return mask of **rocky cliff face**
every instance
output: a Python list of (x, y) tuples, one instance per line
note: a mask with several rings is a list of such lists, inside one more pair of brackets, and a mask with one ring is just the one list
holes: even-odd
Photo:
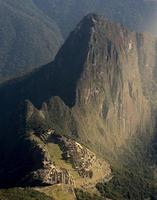
[[(117, 155), (117, 153), (123, 149), (128, 147), (130, 141), (136, 143), (136, 139), (140, 137), (141, 141), (145, 139), (147, 146), (153, 137), (153, 130), (155, 125), (156, 95), (156, 40), (150, 36), (127, 31), (122, 25), (109, 22), (102, 17), (95, 15), (89, 15), (82, 20), (71, 34), (59, 52), (54, 62), (22, 78), (10, 82), (1, 86), (0, 91), (1, 104), (0, 107), (0, 112), (5, 114), (0, 116), (1, 141), (4, 141), (1, 147), (3, 152), (8, 156), (13, 151), (16, 160), (16, 152), (21, 146), (16, 139), (23, 137), (23, 141), (32, 141), (32, 133), (37, 133), (39, 138), (45, 138), (41, 135), (47, 130), (52, 130), (58, 134), (72, 138), (82, 144), (87, 146), (97, 153), (109, 160), (112, 159), (111, 154)], [(49, 151), (56, 152), (56, 147), (52, 146), (51, 142), (48, 142), (49, 146)], [(5, 152), (8, 141), (13, 141), (9, 151)], [(81, 165), (85, 165), (89, 163), (74, 162), (75, 168)], [(17, 106), (28, 99), (24, 106), (20, 106), (17, 113)], [(70, 147), (72, 143), (66, 140), (64, 144)], [(24, 152), (29, 158), (30, 154), (25, 150)], [(79, 174), (84, 176), (84, 172), (79, 170)], [(5, 166), (7, 162), (3, 159), (3, 165)], [(21, 176), (24, 176), (29, 173), (24, 172)], [(76, 156), (71, 155), (72, 159)], [(20, 159), (22, 164), (22, 155)], [(39, 139), (37, 143), (41, 143)]]
[[(144, 132), (147, 126), (151, 126), (151, 111), (150, 104), (147, 98), (144, 94), (143, 87), (139, 65), (139, 60), (137, 44), (137, 34), (128, 32), (126, 29), (121, 26), (106, 22), (102, 17), (91, 17), (91, 21), (93, 22), (93, 26), (91, 30), (91, 36), (89, 44), (89, 49), (87, 58), (84, 64), (84, 70), (78, 83), (76, 91), (77, 95), (76, 105), (73, 110), (80, 118), (79, 123), (80, 133), (84, 140), (90, 140), (93, 145), (93, 143), (112, 147), (119, 146), (125, 143), (125, 140), (138, 132)], [(94, 135), (95, 141), (92, 140)], [(149, 66), (149, 61), (147, 60)]]
[[(65, 134), (71, 135), (78, 138), (82, 142), (89, 145), (93, 148), (97, 146), (110, 151), (115, 151), (116, 148), (124, 145), (127, 140), (133, 137), (147, 132), (150, 137), (153, 126), (152, 110), (155, 109), (156, 87), (155, 71), (156, 65), (156, 41), (153, 37), (128, 31), (122, 26), (118, 24), (110, 23), (103, 18), (93, 15), (89, 15), (80, 23), (65, 44), (56, 58), (55, 65), (63, 69), (60, 72), (58, 92), (60, 98), (56, 98), (44, 104), (41, 110), (49, 118), (54, 129), (59, 130)], [(65, 49), (74, 49), (72, 57), (69, 52), (65, 52)], [(78, 39), (84, 41), (81, 47), (78, 43)], [(74, 48), (72, 44), (77, 44)], [(66, 86), (64, 91), (63, 85)], [(57, 120), (53, 121), (55, 117)], [(69, 109), (66, 105), (70, 106)]]

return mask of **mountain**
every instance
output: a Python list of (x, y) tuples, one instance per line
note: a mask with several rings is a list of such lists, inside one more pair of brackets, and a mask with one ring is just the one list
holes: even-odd
[(55, 20), (59, 26), (65, 38), (69, 33), (82, 18), (89, 13), (95, 13), (103, 15), (109, 19), (123, 24), (132, 30), (152, 32), (153, 34), (157, 34), (156, 26), (155, 21), (157, 13), (156, 11), (157, 7), (157, 2), (153, 1), (137, 0), (109, 0), (111, 1), (105, 0), (79, 0), (81, 1), (73, 0), (66, 0), (68, 1), (60, 0), (33, 0), (36, 5), (46, 14), (51, 18)]
[(37, 67), (44, 65), (53, 60), (53, 56), (54, 57), (62, 42), (62, 37), (58, 27), (54, 21), (43, 14), (35, 5), (31, 0), (25, 1), (0, 0), (0, 54), (0, 80), (3, 81), (22, 74), (27, 72)]
[(142, 200), (156, 195), (156, 166), (155, 162), (156, 146), (156, 105), (157, 87), (156, 70), (157, 40), (149, 34), (130, 32), (122, 25), (110, 22), (101, 16), (90, 14), (81, 21), (70, 35), (59, 51), (53, 62), (36, 70), (25, 76), (8, 82), (0, 86), (0, 113), (0, 156), (0, 171), (1, 187), (25, 185), (52, 185), (58, 183), (69, 184), (76, 188), (91, 189), (95, 184), (103, 196), (116, 200), (121, 199)]
[(69, 32), (73, 30), (77, 23), (86, 15), (91, 12), (103, 15), (109, 19), (126, 25), (129, 29), (139, 31), (147, 31), (156, 34), (156, 26), (155, 22), (156, 16), (156, 9), (157, 5), (155, 1), (149, 1), (137, 0), (139, 1), (122, 0), (118, 1), (114, 0), (109, 1), (105, 0), (99, 0), (95, 1), (87, 0), (74, 1), (68, 0), (66, 2), (62, 0), (30, 0), (25, 2), (14, 0), (15, 1), (7, 0), (8, 1), (0, 0), (1, 21), (0, 22), (0, 40), (1, 44), (0, 51), (0, 83), (8, 79), (22, 75), (30, 71), (35, 68), (51, 62), (56, 54), (63, 41), (62, 34), (66, 39), (69, 33)]

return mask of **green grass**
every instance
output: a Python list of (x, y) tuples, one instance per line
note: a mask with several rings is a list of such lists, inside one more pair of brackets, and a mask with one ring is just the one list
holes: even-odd
[(55, 200), (51, 197), (48, 197), (48, 196), (44, 194), (39, 192), (32, 189), (14, 188), (12, 189), (6, 189), (0, 190), (0, 200)]
[(58, 144), (50, 143), (47, 144), (48, 151), (52, 160), (52, 162), (54, 162), (57, 167), (59, 167), (67, 169), (73, 177), (75, 181), (76, 179), (78, 182), (81, 178), (82, 181), (82, 179), (79, 175), (77, 171), (73, 168), (71, 163), (69, 163), (62, 158), (62, 152)]
[(36, 190), (37, 190), (44, 193), (49, 196), (53, 197), (54, 199), (55, 200), (73, 200), (75, 199), (75, 195), (73, 189), (70, 185), (65, 185), (61, 184), (63, 185), (57, 185), (45, 187), (36, 188)]

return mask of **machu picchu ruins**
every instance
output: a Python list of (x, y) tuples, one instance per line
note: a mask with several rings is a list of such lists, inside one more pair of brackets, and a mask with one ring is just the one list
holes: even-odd
[[(57, 134), (53, 130), (49, 131), (49, 135), (47, 131), (38, 137), (37, 138), (37, 134), (34, 134), (36, 140), (40, 140), (41, 144), (37, 146), (42, 153), (43, 160), (42, 161), (42, 167), (35, 171), (31, 173), (31, 177), (36, 180), (40, 180), (43, 184), (47, 185), (64, 184), (68, 184), (74, 186), (78, 184), (79, 180), (85, 180), (81, 186), (83, 187), (89, 183), (89, 186), (94, 180), (94, 183), (103, 180), (108, 180), (111, 176), (111, 170), (109, 164), (103, 160), (99, 158), (91, 151), (79, 143), (74, 140)], [(49, 153), (48, 147), (46, 143), (53, 145), (57, 145), (57, 147), (60, 153), (61, 159), (65, 164), (64, 166), (55, 163), (55, 154), (51, 156)], [(77, 179), (73, 177), (73, 172), (75, 172), (79, 178)], [(66, 166), (72, 166), (68, 169)]]

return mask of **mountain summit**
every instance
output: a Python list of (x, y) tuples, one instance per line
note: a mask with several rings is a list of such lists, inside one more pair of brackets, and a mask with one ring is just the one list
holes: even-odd
[(156, 34), (156, 27), (155, 23), (157, 6), (156, 1), (134, 0), (118, 0), (120, 1), (113, 0), (107, 1), (109, 0), (79, 0), (81, 1), (73, 0), (74, 1), (68, 0), (67, 1), (61, 0), (33, 0), (36, 5), (48, 16), (56, 21), (64, 37), (67, 37), (68, 34), (80, 20), (86, 15), (91, 12), (97, 13), (98, 14), (103, 15), (109, 19), (123, 24), (131, 30), (149, 32)]
[[(84, 150), (93, 162), (92, 156), (97, 161), (94, 153), (90, 153), (90, 149), (98, 155), (107, 160), (113, 165), (115, 162), (118, 167), (119, 162), (125, 162), (125, 166), (129, 163), (132, 155), (137, 154), (137, 155), (136, 165), (139, 159), (142, 163), (142, 156), (146, 151), (153, 139), (154, 135), (156, 103), (155, 102), (157, 91), (155, 75), (156, 73), (156, 39), (149, 35), (130, 32), (121, 25), (110, 22), (100, 16), (90, 14), (81, 21), (70, 35), (58, 53), (53, 63), (51, 63), (21, 78), (14, 80), (2, 85), (0, 89), (0, 112), (3, 113), (0, 117), (1, 124), (0, 125), (1, 138), (0, 142), (1, 154), (0, 177), (7, 182), (7, 180), (12, 180), (12, 184), (17, 183), (16, 178), (21, 183), (25, 180), (32, 184), (44, 182), (45, 178), (44, 175), (50, 169), (52, 173), (52, 163), (58, 148), (62, 151), (66, 149), (66, 155), (70, 156), (71, 160), (76, 164), (77, 156), (68, 152), (66, 144), (71, 145), (76, 151), (80, 148)], [(110, 176), (110, 168), (106, 161), (101, 160), (100, 164), (104, 163), (106, 174)], [(90, 165), (90, 172), (84, 175), (90, 177), (95, 169), (94, 165)], [(136, 153), (135, 146), (140, 143), (145, 150), (140, 149)], [(86, 159), (86, 155), (81, 159)]]

